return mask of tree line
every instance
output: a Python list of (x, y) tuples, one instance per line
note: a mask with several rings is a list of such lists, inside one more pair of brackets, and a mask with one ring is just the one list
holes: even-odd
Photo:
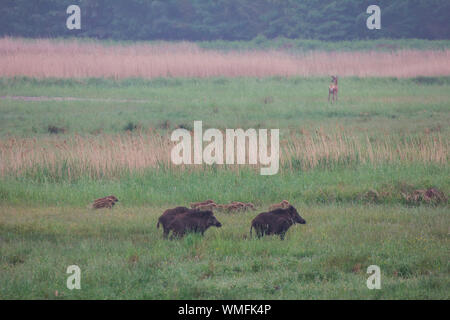
[[(102, 39), (127, 40), (181, 40), (198, 41), (221, 40), (250, 40), (256, 37), (272, 38), (311, 39), (333, 41), (346, 40), (388, 38), (450, 39), (449, 0), (32, 0), (2, 0), (0, 11), (0, 35), (5, 36), (40, 37), (69, 37), (78, 36)], [(381, 30), (369, 30), (366, 26), (366, 21), (369, 16), (365, 9), (373, 3), (381, 8)], [(68, 16), (66, 12), (67, 7), (74, 4), (81, 8), (81, 30), (68, 30), (66, 23)]]

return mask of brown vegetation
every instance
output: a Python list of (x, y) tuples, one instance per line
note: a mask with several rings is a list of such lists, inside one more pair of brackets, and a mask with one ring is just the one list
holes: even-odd
[[(84, 175), (88, 175), (94, 178), (101, 177), (117, 177), (124, 172), (132, 172), (150, 168), (156, 168), (162, 164), (169, 168), (184, 170), (195, 170), (196, 166), (173, 165), (170, 159), (170, 152), (173, 146), (168, 137), (163, 137), (151, 131), (146, 133), (140, 131), (136, 134), (99, 135), (95, 137), (82, 137), (77, 135), (70, 137), (55, 135), (43, 138), (14, 138), (0, 139), (0, 176), (30, 173), (44, 167), (49, 174), (57, 176), (65, 175), (69, 180)], [(443, 138), (439, 132), (420, 136), (409, 139), (386, 136), (381, 139), (360, 138), (346, 133), (327, 134), (320, 131), (312, 134), (303, 129), (303, 135), (299, 136), (294, 135), (288, 140), (280, 142), (280, 171), (293, 168), (304, 170), (310, 170), (320, 166), (333, 166), (339, 164), (372, 164), (395, 163), (406, 164), (410, 163), (443, 164), (448, 163), (448, 153), (449, 141)], [(239, 170), (239, 166), (229, 167), (229, 170)]]
[(450, 74), (450, 50), (434, 51), (406, 50), (391, 52), (366, 51), (358, 52), (325, 52), (291, 53), (283, 51), (270, 50), (238, 51), (224, 52), (202, 49), (193, 43), (182, 42), (174, 43), (118, 45), (114, 46), (88, 42), (71, 41), (35, 40), (28, 40), (9, 38), (0, 38), (0, 77), (26, 76), (40, 78), (54, 77), (61, 78), (74, 78), (105, 77), (118, 79), (129, 78), (184, 77), (223, 77), (314, 76), (327, 76), (334, 73), (343, 76), (415, 77), (420, 76), (442, 76)]

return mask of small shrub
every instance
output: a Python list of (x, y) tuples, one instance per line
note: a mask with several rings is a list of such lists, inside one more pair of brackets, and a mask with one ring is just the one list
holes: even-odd
[(126, 131), (134, 131), (138, 129), (142, 129), (142, 125), (138, 124), (139, 123), (135, 123), (131, 121), (124, 127), (125, 132)]

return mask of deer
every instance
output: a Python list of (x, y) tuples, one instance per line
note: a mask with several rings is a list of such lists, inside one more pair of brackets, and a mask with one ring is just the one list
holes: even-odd
[(328, 102), (330, 102), (330, 96), (331, 98), (331, 102), (337, 102), (338, 98), (338, 77), (337, 75), (335, 76), (331, 76), (331, 82), (329, 86), (329, 91)]

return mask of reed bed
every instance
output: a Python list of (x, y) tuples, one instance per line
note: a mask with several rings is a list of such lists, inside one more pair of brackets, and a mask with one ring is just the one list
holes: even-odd
[(0, 39), (0, 77), (26, 76), (37, 78), (55, 77), (60, 78), (99, 78), (104, 77), (117, 79), (130, 78), (183, 77), (257, 77), (280, 76), (286, 77), (299, 76), (326, 76), (336, 74), (342, 76), (377, 77), (393, 77), (442, 76), (450, 75), (450, 50), (429, 51), (431, 50), (402, 50), (391, 52), (368, 51), (362, 52), (324, 52), (316, 51), (295, 53), (279, 50), (268, 50), (234, 51), (226, 52), (202, 49), (193, 43), (184, 42), (151, 44), (107, 45), (99, 43), (73, 41), (58, 41), (46, 39), (30, 40), (4, 37)]
[[(176, 166), (171, 163), (170, 154), (173, 145), (168, 136), (162, 136), (152, 131), (146, 132), (89, 137), (75, 136), (67, 137), (25, 138), (12, 138), (0, 140), (0, 175), (20, 177), (41, 175), (69, 181), (87, 176), (94, 179), (103, 178), (118, 178), (125, 173), (139, 173), (146, 169), (190, 171), (200, 169), (205, 170), (205, 166)], [(439, 134), (433, 134), (411, 137), (388, 136), (377, 139), (367, 137), (358, 137), (350, 133), (340, 132), (328, 134), (320, 130), (313, 133), (304, 132), (300, 135), (294, 135), (280, 142), (280, 171), (300, 170), (305, 171), (317, 168), (331, 169), (337, 167), (347, 167), (364, 164), (375, 166), (379, 164), (402, 164), (416, 163), (446, 165), (449, 159), (448, 154), (449, 142)], [(238, 170), (243, 166), (218, 166), (223, 170)], [(206, 166), (206, 170), (211, 169), (211, 166)]]

